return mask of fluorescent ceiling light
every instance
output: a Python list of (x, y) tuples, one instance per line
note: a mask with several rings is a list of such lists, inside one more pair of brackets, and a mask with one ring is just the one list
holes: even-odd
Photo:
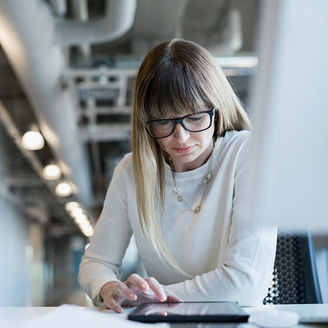
[(22, 140), (22, 144), (25, 149), (32, 150), (38, 150), (43, 148), (44, 146), (44, 139), (41, 133), (37, 131), (28, 131), (23, 135)]
[(73, 217), (78, 217), (82, 215), (84, 215), (83, 210), (81, 208), (77, 207), (73, 208), (70, 211), (70, 215)]
[(68, 202), (65, 206), (65, 208), (70, 214), (74, 220), (74, 221), (79, 227), (81, 231), (86, 237), (90, 237), (94, 234), (94, 230), (88, 219), (88, 217), (84, 212), (79, 203), (75, 202)]
[(43, 170), (43, 175), (44, 179), (49, 180), (56, 180), (60, 178), (62, 173), (60, 168), (58, 165), (54, 164), (48, 164), (50, 165), (46, 165)]
[(94, 229), (91, 227), (90, 229), (89, 227), (85, 228), (83, 226), (82, 231), (82, 232), (85, 236), (90, 237), (93, 235)]
[(83, 215), (75, 216), (74, 219), (75, 223), (79, 225), (80, 224), (82, 224), (88, 221), (87, 216), (85, 214), (81, 214)]
[(93, 235), (94, 230), (89, 221), (86, 215), (82, 215), (75, 218), (74, 219), (75, 223), (78, 225), (82, 232), (85, 236), (89, 237)]
[(56, 186), (55, 191), (57, 195), (57, 196), (62, 197), (66, 197), (70, 196), (73, 192), (73, 189), (71, 184), (67, 182), (61, 182)]
[(77, 208), (81, 206), (80, 205), (78, 202), (72, 202), (74, 201), (66, 203), (65, 208), (69, 213), (73, 208)]

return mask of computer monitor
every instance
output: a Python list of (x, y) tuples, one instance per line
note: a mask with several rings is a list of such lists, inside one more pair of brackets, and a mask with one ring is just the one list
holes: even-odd
[(308, 229), (317, 233), (328, 234), (328, 57), (328, 1), (324, 0), (309, 1), (305, 0), (263, 0), (262, 4), (258, 38), (259, 66), (254, 82), (250, 105), (250, 114), (253, 124), (253, 130), (247, 167), (244, 176), (247, 190), (243, 213), (246, 220), (277, 225), (280, 230), (301, 232)]

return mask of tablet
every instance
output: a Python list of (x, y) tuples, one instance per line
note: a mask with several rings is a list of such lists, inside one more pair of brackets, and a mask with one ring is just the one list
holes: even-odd
[(128, 319), (141, 322), (188, 322), (247, 322), (249, 316), (236, 302), (194, 302), (172, 303), (163, 302), (159, 303), (145, 303), (140, 305), (128, 315)]

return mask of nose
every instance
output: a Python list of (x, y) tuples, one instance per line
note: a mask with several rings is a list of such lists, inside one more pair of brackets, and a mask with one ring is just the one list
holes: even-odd
[(176, 126), (173, 136), (177, 139), (182, 143), (186, 141), (189, 137), (190, 135), (189, 131), (184, 128), (181, 124), (182, 123), (178, 123)]

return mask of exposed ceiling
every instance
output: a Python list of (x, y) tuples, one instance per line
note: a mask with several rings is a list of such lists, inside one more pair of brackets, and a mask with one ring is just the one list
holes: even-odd
[[(247, 103), (250, 79), (256, 67), (254, 44), (259, 5), (259, 0), (110, 0), (51, 0), (47, 1), (27, 0), (0, 0), (0, 119), (0, 133), (4, 151), (2, 165), (7, 176), (6, 192), (23, 204), (36, 218), (42, 211), (42, 217), (53, 225), (67, 227), (63, 230), (71, 233), (77, 230), (63, 208), (68, 200), (80, 201), (89, 213), (91, 221), (99, 215), (102, 203), (113, 169), (124, 153), (130, 151), (130, 116), (134, 81), (137, 69), (143, 57), (152, 47), (160, 42), (178, 37), (195, 41), (208, 48), (219, 60), (243, 101)], [(38, 164), (41, 168), (49, 162), (58, 162), (63, 171), (61, 180), (70, 180), (76, 187), (76, 194), (62, 200), (53, 193), (55, 183), (44, 182), (38, 171)], [(45, 147), (32, 155), (22, 149), (14, 137), (22, 134), (33, 126), (39, 128), (46, 140)]]

